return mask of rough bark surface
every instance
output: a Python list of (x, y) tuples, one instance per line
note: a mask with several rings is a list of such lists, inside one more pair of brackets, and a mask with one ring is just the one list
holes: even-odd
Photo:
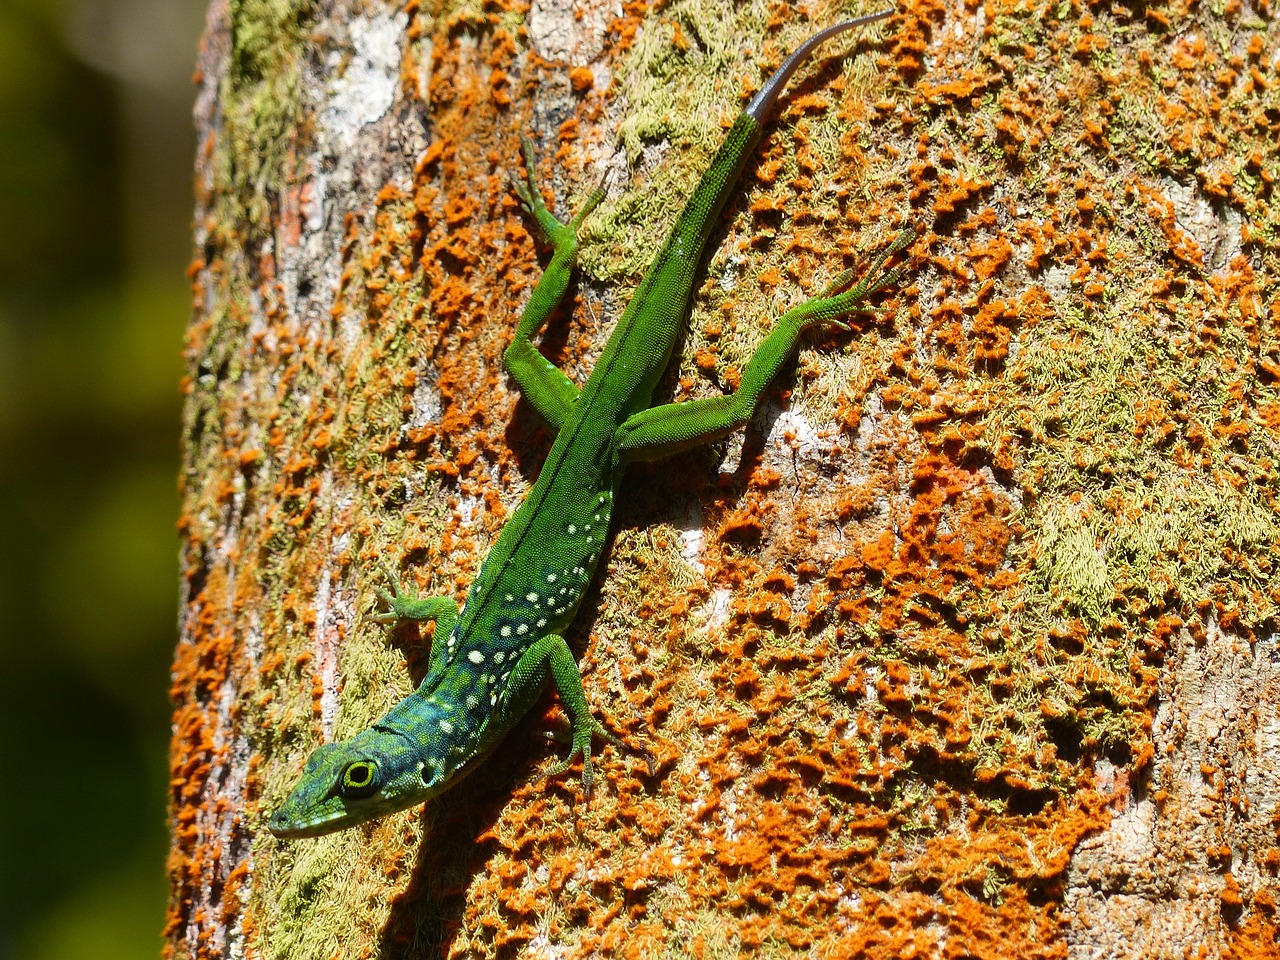
[(574, 301), (544, 337), (543, 351), (581, 382), (675, 212), (744, 100), (800, 39), (851, 10), (777, 3), (386, 3), (379, 0), (213, 0), (199, 66), (196, 250), (185, 429), (183, 618), (175, 663), (169, 956), (303, 959), (368, 956), (1276, 957), (1280, 856), (1280, 671), (1277, 468), (1280, 458), (1280, 212), (1280, 34), (1271, 4), (905, 3), (890, 24), (831, 44), (791, 85), (714, 243), (665, 398), (684, 400), (727, 390), (772, 319), (912, 219), (921, 229), (913, 278), (850, 335), (816, 336), (741, 439), (630, 472), (601, 582), (574, 634), (590, 699), (659, 760), (652, 777), (637, 757), (604, 750), (596, 796), (584, 803), (574, 777), (541, 778), (559, 747), (536, 737), (556, 716), (553, 697), (474, 776), (431, 805), (323, 839), (276, 842), (264, 823), (314, 745), (361, 730), (421, 679), (430, 630), (385, 632), (360, 618), (375, 607), (379, 560), (412, 573), (423, 592), (461, 594), (540, 465), (549, 437), (501, 371), (500, 357), (538, 272), (538, 252), (510, 188), (521, 132), (534, 136), (546, 191), (563, 213), (605, 176), (610, 197), (588, 222)]

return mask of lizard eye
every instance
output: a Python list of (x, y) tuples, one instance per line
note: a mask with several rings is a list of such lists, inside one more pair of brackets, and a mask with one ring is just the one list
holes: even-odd
[(344, 770), (340, 779), (339, 792), (344, 798), (357, 799), (368, 797), (378, 789), (378, 768), (375, 762), (361, 760), (349, 764)]

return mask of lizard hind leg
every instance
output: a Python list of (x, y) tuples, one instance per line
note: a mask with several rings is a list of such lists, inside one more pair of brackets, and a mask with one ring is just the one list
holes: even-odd
[(886, 261), (913, 241), (917, 233), (911, 228), (900, 233), (872, 262), (861, 281), (849, 288), (856, 271), (844, 271), (818, 296), (805, 301), (785, 313), (748, 360), (736, 389), (728, 394), (648, 408), (630, 416), (614, 433), (614, 450), (621, 463), (665, 457), (720, 438), (747, 423), (768, 386), (796, 351), (802, 334), (817, 325), (828, 324), (848, 329), (840, 317), (870, 309), (861, 303), (870, 294), (896, 282), (903, 276), (902, 268), (883, 270)]
[(534, 178), (535, 158), (530, 140), (521, 138), (526, 178), (513, 180), (514, 190), (542, 237), (553, 249), (552, 257), (526, 305), (512, 340), (504, 353), (504, 364), (525, 398), (556, 431), (567, 421), (580, 393), (576, 384), (537, 350), (532, 341), (548, 320), (565, 295), (577, 257), (578, 247), (577, 231), (585, 218), (604, 198), (603, 186), (598, 187), (591, 193), (578, 212), (566, 223), (559, 221), (548, 209)]

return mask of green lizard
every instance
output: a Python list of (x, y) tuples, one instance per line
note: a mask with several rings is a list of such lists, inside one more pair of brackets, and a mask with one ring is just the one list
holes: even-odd
[(347, 741), (322, 745), (311, 754), (301, 779), (268, 823), (277, 837), (296, 838), (328, 833), (423, 802), (452, 785), (486, 756), (535, 702), (549, 674), (572, 722), (570, 755), (550, 771), (557, 775), (582, 755), (584, 793), (591, 792), (593, 736), (621, 745), (591, 713), (574, 657), (564, 638), (599, 562), (611, 518), (615, 491), (627, 462), (660, 458), (724, 436), (747, 422), (768, 385), (794, 353), (803, 331), (825, 323), (848, 329), (838, 318), (856, 310), (869, 294), (898, 281), (902, 269), (884, 271), (885, 260), (911, 243), (914, 231), (903, 231), (874, 262), (863, 280), (852, 287), (853, 271), (842, 272), (822, 294), (788, 311), (747, 362), (736, 392), (718, 397), (651, 407), (651, 397), (682, 331), (701, 254), (736, 181), (748, 161), (785, 82), (816, 45), (839, 33), (887, 17), (889, 10), (832, 25), (807, 40), (786, 59), (738, 117), (625, 311), (582, 390), (537, 351), (532, 341), (567, 289), (577, 253), (577, 228), (604, 196), (599, 187), (567, 224), (550, 214), (533, 179), (533, 151), (527, 140), (522, 143), (528, 182), (516, 184), (517, 195), (554, 251), (504, 354), (505, 366), (527, 400), (558, 433), (537, 482), (501, 532), (460, 609), (450, 596), (425, 599), (379, 590), (388, 611), (371, 618), (382, 623), (435, 620), (427, 672), (419, 687), (369, 728)]

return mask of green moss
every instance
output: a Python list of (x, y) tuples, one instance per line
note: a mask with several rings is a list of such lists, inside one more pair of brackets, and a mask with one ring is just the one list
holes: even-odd
[(247, 227), (254, 231), (267, 229), (271, 199), (283, 191), (288, 160), (297, 154), (301, 95), (298, 79), (307, 42), (306, 26), (314, 7), (314, 0), (230, 0), (231, 61), (218, 95), (223, 112), (223, 127), (216, 167), (216, 185), (230, 209), (222, 209), (216, 221), (225, 226)]
[(1109, 608), (1114, 591), (1103, 549), (1104, 538), (1099, 527), (1099, 513), (1069, 498), (1042, 503), (1035, 572), (1029, 582), (1043, 588), (1049, 605), (1083, 616), (1093, 623), (1098, 622)]
[[(184, 412), (186, 436), (195, 437), (222, 431), (220, 408), (237, 406), (220, 395), (237, 396), (243, 388), (243, 331), (247, 318), (258, 311), (251, 268), (257, 257), (247, 249), (253, 239), (270, 235), (270, 200), (284, 190), (287, 160), (298, 144), (293, 143), (299, 112), (298, 74), (306, 42), (305, 24), (314, 0), (232, 0), (230, 6), (231, 62), (220, 83), (221, 130), (214, 147), (212, 194), (206, 220), (215, 226), (207, 245), (217, 260), (206, 273), (206, 282), (214, 286), (208, 298), (215, 306), (196, 333), (201, 368), (191, 371), (192, 391)], [(188, 449), (200, 458), (185, 468), (187, 488), (196, 491), (221, 474), (214, 461), (225, 455), (221, 443), (189, 443)], [(198, 519), (218, 512), (209, 499), (219, 494), (208, 490), (200, 496), (205, 505), (192, 513)], [(281, 541), (268, 552), (285, 553), (293, 546), (287, 530), (280, 530)], [(265, 423), (264, 411), (252, 411)], [(243, 486), (243, 476), (234, 481)]]
[[(996, 419), (1013, 418), (1008, 428), (1024, 432), (1030, 441), (1024, 471), (1033, 481), (1039, 502), (1027, 519), (1032, 540), (1039, 544), (1031, 583), (1045, 590), (1053, 608), (1081, 615), (1094, 625), (1114, 610), (1124, 594), (1136, 590), (1155, 604), (1168, 591), (1190, 605), (1203, 601), (1210, 582), (1235, 582), (1243, 596), (1255, 590), (1267, 575), (1256, 561), (1224, 560), (1234, 552), (1260, 558), (1278, 533), (1269, 505), (1268, 476), (1187, 468), (1192, 455), (1227, 464), (1233, 457), (1229, 444), (1205, 431), (1206, 441), (1196, 441), (1180, 430), (1169, 435), (1140, 427), (1137, 412), (1146, 406), (1167, 409), (1170, 385), (1185, 385), (1190, 410), (1218, 411), (1230, 405), (1230, 381), (1197, 369), (1210, 358), (1184, 348), (1176, 339), (1136, 319), (1147, 310), (1139, 293), (1132, 293), (1103, 315), (1066, 304), (1056, 318), (1033, 331), (1012, 370), (1020, 389)], [(1218, 348), (1247, 361), (1247, 342), (1231, 343), (1229, 332), (1219, 339)], [(1198, 419), (1171, 409), (1165, 415), (1193, 430)], [(1260, 619), (1275, 613), (1264, 604), (1253, 612)]]

